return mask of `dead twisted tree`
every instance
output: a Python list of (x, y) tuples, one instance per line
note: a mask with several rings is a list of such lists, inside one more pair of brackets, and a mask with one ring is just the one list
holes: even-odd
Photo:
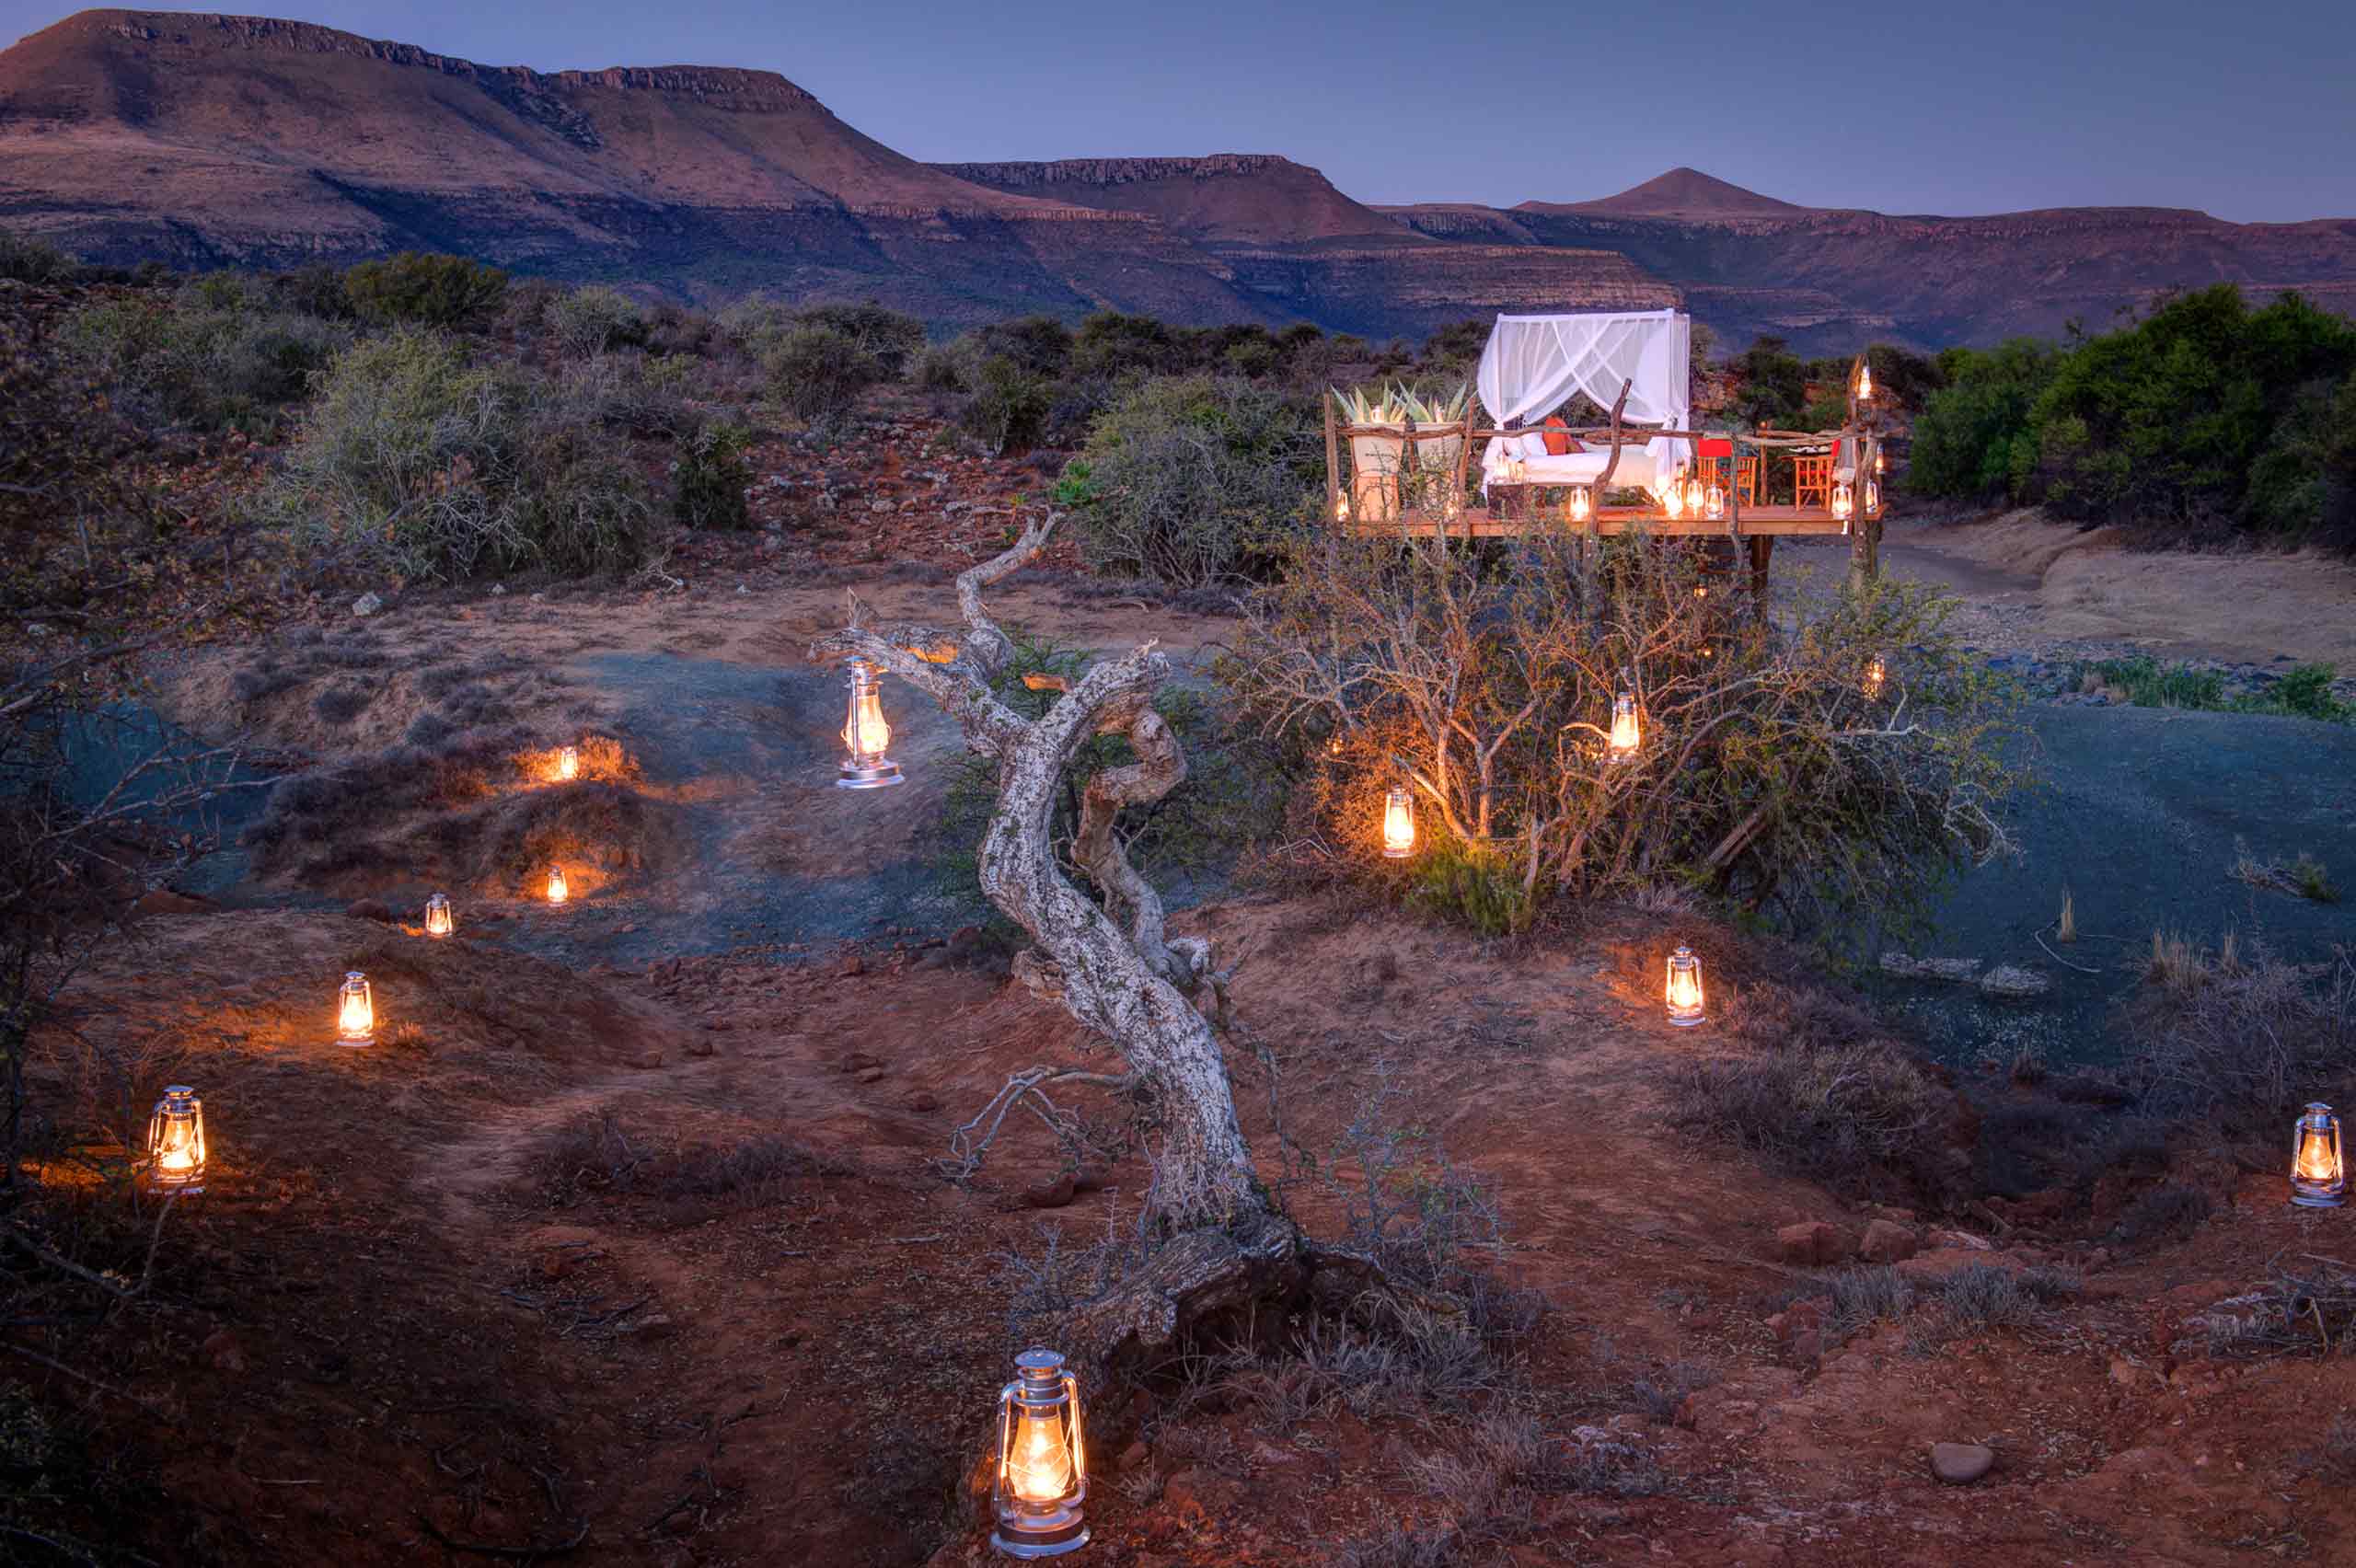
[[(996, 698), (993, 684), (1012, 658), (1012, 641), (987, 615), (981, 592), (1035, 557), (1054, 530), (1056, 513), (1034, 520), (1010, 549), (956, 579), (963, 628), (869, 624), (867, 607), (853, 594), (848, 627), (813, 644), (812, 658), (860, 658), (929, 694), (960, 726), (969, 748), (997, 762), (999, 800), (978, 855), (983, 893), (1038, 944), (1017, 961), (1017, 974), (1110, 1043), (1128, 1065), (1124, 1076), (1039, 1066), (1017, 1074), (968, 1128), (988, 1125), (964, 1151), (971, 1161), (1013, 1105), (1027, 1102), (1053, 1124), (1057, 1113), (1043, 1091), (1053, 1083), (1082, 1083), (1138, 1096), (1153, 1107), (1161, 1135), (1149, 1220), (1164, 1240), (1136, 1274), (1108, 1297), (1080, 1309), (1067, 1329), (1080, 1350), (1108, 1363), (1157, 1354), (1201, 1321), (1304, 1286), (1322, 1262), (1353, 1267), (1356, 1260), (1313, 1252), (1298, 1229), (1275, 1212), (1242, 1129), (1218, 1032), (1229, 1025), (1225, 985), (1207, 940), (1168, 935), (1161, 897), (1127, 860), (1114, 823), (1124, 807), (1151, 804), (1183, 781), (1187, 764), (1178, 741), (1151, 703), (1171, 667), (1151, 644), (1090, 667), (1077, 678), (1030, 676), (1032, 686), (1061, 693), (1042, 718), (1026, 720)], [(1095, 735), (1123, 735), (1138, 760), (1095, 773), (1086, 787), (1070, 857), (1106, 898), (1102, 907), (1068, 879), (1049, 838), (1054, 809), (1077, 753)]]

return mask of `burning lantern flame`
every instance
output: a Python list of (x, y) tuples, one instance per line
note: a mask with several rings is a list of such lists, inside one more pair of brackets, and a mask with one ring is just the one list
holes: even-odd
[(1608, 750), (1609, 760), (1619, 763), (1632, 760), (1639, 752), (1642, 738), (1641, 726), (1634, 698), (1630, 692), (1621, 692), (1615, 698)]
[(1337, 523), (1345, 524), (1349, 521), (1350, 508), (1348, 498), (1345, 495), (1336, 497), (1334, 504), (1334, 518)]
[(455, 924), (451, 904), (446, 894), (436, 893), (429, 897), (424, 909), (424, 928), (429, 937), (446, 938), (454, 933)]
[(1084, 1546), (1091, 1537), (1080, 1507), (1087, 1491), (1080, 1397), (1076, 1378), (1065, 1370), (1061, 1355), (1036, 1347), (1016, 1356), (1017, 1378), (1001, 1390), (999, 1449), (993, 1493), (999, 1525), (991, 1537), (993, 1547), (1007, 1556), (1032, 1560), (1060, 1555)]
[(580, 773), (581, 761), (578, 746), (567, 745), (560, 749), (558, 763), (558, 770), (560, 779), (569, 781), (576, 779)]
[(1875, 455), (1874, 471), (1877, 475), (1886, 473), (1886, 454), (1877, 448)]
[(1861, 402), (1869, 401), (1875, 395), (1869, 363), (1861, 359), (1856, 383), (1856, 398)]
[(2292, 1203), (2304, 1207), (2334, 1207), (2343, 1204), (2346, 1189), (2346, 1175), (2339, 1121), (2324, 1102), (2310, 1102), (2296, 1124), (2291, 1181)]
[(1659, 493), (1659, 500), (1666, 515), (1671, 521), (1680, 517), (1684, 510), (1684, 486), (1673, 477)]
[(1833, 517), (1846, 524), (1851, 517), (1854, 504), (1851, 486), (1846, 482), (1839, 482), (1834, 487), (1831, 502), (1831, 511)]
[(547, 902), (552, 905), (562, 905), (568, 902), (569, 893), (566, 877), (560, 866), (551, 866), (547, 882), (546, 892)]
[(1878, 656), (1868, 659), (1862, 678), (1863, 694), (1869, 699), (1878, 698), (1882, 692), (1887, 676), (1884, 662)]
[(849, 700), (848, 720), (842, 733), (847, 754), (840, 766), (837, 788), (862, 790), (890, 787), (906, 782), (900, 767), (885, 755), (892, 732), (881, 711), (879, 684), (874, 667), (863, 660), (850, 661)]
[(1666, 1003), (1669, 1021), (1674, 1026), (1688, 1027), (1699, 1024), (1704, 1020), (1704, 994), (1699, 958), (1689, 948), (1681, 945), (1668, 959), (1666, 981)]
[(1706, 505), (1708, 492), (1701, 480), (1697, 477), (1687, 480), (1684, 486), (1684, 506), (1688, 513), (1696, 515), (1702, 514)]
[(1705, 515), (1713, 521), (1723, 517), (1725, 509), (1725, 499), (1723, 490), (1714, 482), (1707, 487), (1703, 496), (1703, 509)]
[(1581, 485), (1571, 487), (1568, 503), (1568, 514), (1570, 522), (1585, 524), (1592, 515), (1592, 498), (1589, 487)]
[(1394, 787), (1388, 791), (1383, 820), (1383, 856), (1390, 859), (1404, 859), (1412, 855), (1415, 846), (1416, 833), (1411, 792), (1405, 787)]
[(155, 1107), (147, 1131), (147, 1151), (151, 1160), (146, 1182), (151, 1190), (164, 1192), (202, 1193), (206, 1151), (202, 1102), (191, 1087), (169, 1086)]
[(1881, 505), (1881, 498), (1877, 483), (1868, 479), (1865, 488), (1865, 509), (1867, 515), (1878, 514)]
[(375, 1023), (371, 988), (364, 972), (348, 972), (339, 990), (338, 1043), (354, 1048), (373, 1043)]

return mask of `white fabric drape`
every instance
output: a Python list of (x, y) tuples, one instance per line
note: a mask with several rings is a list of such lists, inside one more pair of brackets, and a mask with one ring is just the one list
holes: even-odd
[[(1498, 317), (1480, 362), (1476, 385), (1484, 409), (1497, 426), (1551, 411), (1579, 392), (1607, 411), (1628, 385), (1624, 421), (1670, 430), (1689, 428), (1690, 320), (1678, 311), (1662, 312)], [(1669, 475), (1689, 455), (1685, 443), (1661, 436), (1646, 444), (1657, 474)], [(1484, 483), (1503, 474), (1507, 443), (1493, 440), (1484, 456)]]

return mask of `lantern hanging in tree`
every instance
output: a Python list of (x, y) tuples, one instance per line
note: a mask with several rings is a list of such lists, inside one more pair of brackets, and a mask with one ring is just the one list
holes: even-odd
[(549, 870), (546, 885), (546, 899), (550, 905), (563, 905), (568, 902), (569, 889), (565, 874), (561, 867), (552, 865)]
[(1634, 696), (1623, 690), (1615, 696), (1607, 755), (1610, 761), (1617, 763), (1632, 760), (1640, 750), (1642, 739), (1641, 725)]
[(1870, 401), (1875, 394), (1869, 362), (1861, 357), (1855, 385), (1856, 398), (1861, 403)]
[(1571, 486), (1568, 502), (1568, 517), (1571, 522), (1580, 524), (1588, 523), (1593, 515), (1593, 504), (1590, 488), (1584, 485)]
[(348, 972), (339, 990), (337, 1043), (350, 1047), (367, 1046), (373, 1043), (375, 1023), (372, 991), (364, 972)]
[(146, 1148), (150, 1162), (145, 1183), (153, 1192), (202, 1193), (206, 1159), (206, 1149), (202, 1102), (191, 1087), (169, 1086), (155, 1107), (147, 1131)]
[(998, 1522), (990, 1544), (1006, 1556), (1028, 1560), (1058, 1556), (1086, 1545), (1090, 1536), (1081, 1507), (1087, 1490), (1080, 1397), (1076, 1378), (1065, 1370), (1062, 1355), (1035, 1347), (1016, 1356), (1017, 1378), (1002, 1389), (994, 1496)]
[(847, 754), (840, 766), (837, 787), (854, 790), (895, 786), (906, 782), (900, 767), (885, 755), (892, 732), (881, 711), (878, 674), (866, 660), (853, 659), (849, 663), (849, 700), (848, 720), (842, 733)]
[(1877, 475), (1885, 474), (1887, 466), (1886, 454), (1877, 446), (1875, 453), (1874, 470)]
[(1868, 659), (1864, 669), (1861, 684), (1864, 696), (1869, 699), (1877, 699), (1881, 695), (1887, 677), (1886, 666), (1880, 657), (1875, 656)]
[(1865, 509), (1866, 516), (1877, 515), (1881, 508), (1881, 496), (1877, 482), (1868, 479), (1865, 487)]
[(1669, 957), (1666, 976), (1666, 1003), (1669, 1021), (1674, 1026), (1688, 1027), (1699, 1024), (1704, 1020), (1704, 996), (1700, 961), (1689, 948), (1681, 945)]
[(566, 745), (559, 752), (558, 769), (560, 779), (569, 781), (576, 779), (580, 775), (581, 760), (578, 747), (574, 745)]
[(1412, 795), (1406, 786), (1390, 788), (1386, 797), (1382, 832), (1384, 859), (1405, 859), (1412, 855), (1415, 846), (1416, 833)]
[(1337, 497), (1334, 502), (1334, 519), (1337, 524), (1347, 525), (1350, 515), (1349, 498), (1345, 494)]
[(2346, 1175), (2339, 1121), (2327, 1103), (2310, 1102), (2296, 1124), (2291, 1182), (2292, 1204), (2316, 1208), (2339, 1206), (2345, 1201)]
[(446, 938), (454, 934), (455, 925), (453, 909), (446, 894), (436, 893), (429, 897), (425, 905), (423, 923), (425, 932), (431, 937)]

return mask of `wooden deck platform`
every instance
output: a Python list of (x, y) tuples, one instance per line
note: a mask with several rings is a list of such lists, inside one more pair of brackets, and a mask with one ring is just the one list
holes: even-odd
[[(1345, 525), (1356, 534), (1478, 539), (1519, 536), (1533, 527), (1533, 521), (1520, 507), (1503, 516), (1483, 507), (1470, 507), (1446, 520), (1412, 511), (1403, 517), (1381, 521), (1353, 521)], [(1543, 525), (1614, 536), (1638, 526), (1654, 536), (1729, 537), (1728, 521), (1684, 516), (1672, 520), (1652, 507), (1601, 507), (1591, 524), (1563, 523), (1559, 508), (1551, 508)], [(1853, 523), (1834, 518), (1826, 508), (1782, 505), (1741, 507), (1739, 527), (1741, 536), (1840, 536), (1851, 534)]]

